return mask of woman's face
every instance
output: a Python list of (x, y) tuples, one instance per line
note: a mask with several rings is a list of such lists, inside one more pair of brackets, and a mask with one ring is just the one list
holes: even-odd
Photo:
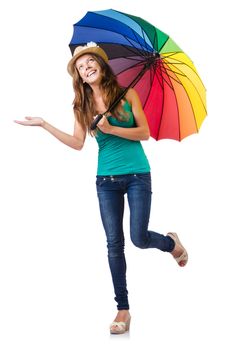
[(99, 64), (96, 60), (95, 57), (89, 54), (86, 54), (78, 58), (75, 64), (80, 76), (84, 82), (88, 83), (90, 85), (96, 84), (100, 84), (102, 77), (101, 72), (101, 68)]

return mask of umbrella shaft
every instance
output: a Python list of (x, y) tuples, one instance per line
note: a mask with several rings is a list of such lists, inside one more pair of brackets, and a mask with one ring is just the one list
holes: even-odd
[(146, 64), (140, 72), (135, 78), (129, 85), (122, 93), (112, 104), (105, 113), (107, 113), (111, 111), (111, 110), (115, 108), (120, 101), (126, 94), (130, 88), (132, 88), (143, 75), (148, 68), (149, 70), (150, 65)]

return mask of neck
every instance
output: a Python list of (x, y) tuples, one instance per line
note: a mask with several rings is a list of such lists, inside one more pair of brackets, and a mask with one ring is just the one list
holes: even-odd
[(106, 110), (107, 109), (103, 99), (103, 92), (99, 85), (95, 85), (97, 86), (91, 86), (93, 93), (93, 98), (94, 104), (98, 114), (100, 113), (104, 113)]
[(99, 85), (95, 85), (97, 86), (91, 86), (91, 87), (93, 91), (93, 95), (95, 99), (100, 99), (98, 98), (102, 97), (102, 91)]

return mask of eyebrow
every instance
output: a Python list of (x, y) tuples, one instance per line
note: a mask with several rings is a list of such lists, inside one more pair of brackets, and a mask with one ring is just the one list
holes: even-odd
[[(94, 59), (95, 58), (91, 56), (87, 58), (85, 62), (87, 62), (88, 63), (90, 59)], [(84, 62), (80, 62), (82, 63), (78, 64), (78, 68), (81, 67)]]

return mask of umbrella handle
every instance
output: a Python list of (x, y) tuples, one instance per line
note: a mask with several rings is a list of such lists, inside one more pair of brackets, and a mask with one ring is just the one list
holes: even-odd
[(92, 123), (90, 128), (91, 130), (95, 130), (99, 121), (102, 119), (103, 115), (104, 114), (98, 114), (97, 116)]

